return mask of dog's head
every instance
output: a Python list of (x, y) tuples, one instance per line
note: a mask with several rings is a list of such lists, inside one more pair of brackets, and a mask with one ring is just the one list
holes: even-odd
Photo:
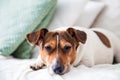
[(76, 50), (79, 44), (79, 42), (83, 43), (84, 44), (86, 40), (86, 33), (82, 31), (77, 30), (73, 28), (68, 28), (67, 30), (63, 31), (58, 31), (50, 32), (46, 29), (42, 29), (36, 32), (31, 33), (27, 34), (27, 40), (33, 45), (38, 45), (40, 48), (40, 52), (41, 58), (43, 63), (48, 67), (49, 71), (50, 72), (58, 74), (63, 74), (69, 71), (70, 65), (75, 61), (76, 55)]

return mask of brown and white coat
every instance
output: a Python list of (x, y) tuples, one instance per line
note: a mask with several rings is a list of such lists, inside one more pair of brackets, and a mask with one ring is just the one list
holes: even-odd
[[(33, 45), (38, 45), (40, 48), (40, 54), (38, 58), (36, 63), (32, 66), (33, 69), (37, 69), (41, 68), (44, 64), (47, 66), (50, 73), (64, 74), (70, 70), (70, 66), (77, 66), (81, 64), (83, 64), (89, 67), (89, 66), (93, 66), (97, 64), (112, 64), (114, 59), (116, 62), (120, 62), (120, 51), (119, 49), (120, 45), (118, 37), (113, 34), (112, 32), (102, 29), (95, 28), (89, 29), (84, 28), (82, 27), (77, 26), (73, 27), (63, 27), (57, 28), (53, 30), (49, 31), (46, 29), (42, 29), (39, 31), (32, 33), (28, 34), (27, 37), (28, 41)], [(58, 69), (60, 70), (55, 70)]]

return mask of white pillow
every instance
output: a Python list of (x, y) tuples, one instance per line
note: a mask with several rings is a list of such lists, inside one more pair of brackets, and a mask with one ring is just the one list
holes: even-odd
[(58, 0), (57, 8), (55, 14), (55, 15), (50, 25), (49, 24), (49, 28), (51, 28), (61, 26), (72, 26), (76, 21), (83, 10), (89, 0)]
[(95, 20), (96, 18), (103, 9), (105, 5), (103, 4), (105, 3), (94, 1), (89, 1), (80, 15), (76, 21), (77, 22), (73, 25), (78, 26), (87, 27), (87, 28), (91, 27), (91, 26)]
[(98, 20), (97, 18), (94, 25), (93, 23), (93, 27), (98, 27), (108, 29), (112, 31), (118, 35), (120, 38), (120, 0), (96, 0), (99, 1), (103, 2), (107, 5), (106, 6), (103, 12), (100, 14)]

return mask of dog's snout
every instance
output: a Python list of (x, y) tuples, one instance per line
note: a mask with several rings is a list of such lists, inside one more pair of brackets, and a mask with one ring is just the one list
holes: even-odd
[(54, 72), (54, 73), (58, 74), (62, 74), (62, 73), (64, 70), (64, 66), (59, 64), (55, 64), (57, 65), (52, 66), (52, 68)]

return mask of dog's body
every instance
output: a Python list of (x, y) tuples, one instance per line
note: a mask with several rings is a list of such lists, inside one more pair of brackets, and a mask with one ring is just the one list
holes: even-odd
[[(92, 66), (98, 64), (112, 64), (114, 59), (118, 64), (120, 61), (120, 51), (119, 49), (120, 45), (119, 41), (120, 41), (117, 36), (116, 36), (112, 33), (106, 30), (102, 29), (88, 29), (76, 26), (76, 27), (69, 28), (67, 27), (62, 27), (55, 29), (51, 31), (53, 33), (48, 33), (48, 31), (39, 31), (43, 33), (42, 35), (40, 34), (43, 39), (41, 40), (45, 40), (45, 44), (44, 41), (39, 41), (41, 42), (34, 43), (33, 40), (29, 40), (33, 35), (29, 34), (27, 37), (29, 41), (30, 43), (35, 44), (40, 46), (40, 47), (48, 45), (45, 49), (47, 48), (47, 51), (52, 53), (48, 54), (44, 54), (47, 53), (43, 48), (40, 48), (40, 52), (41, 52), (40, 56), (38, 58), (37, 63), (31, 68), (38, 69), (43, 66), (43, 63), (49, 67), (49, 71), (53, 73), (59, 74), (63, 74), (68, 71), (69, 71), (69, 66), (72, 65), (77, 66), (81, 64), (83, 64), (87, 66)], [(51, 51), (49, 51), (51, 47), (50, 47), (48, 47), (52, 45), (52, 49), (53, 48), (55, 49)], [(43, 37), (46, 36), (45, 38)], [(53, 36), (54, 34), (54, 38)], [(36, 40), (35, 38), (34, 40)]]
[[(90, 29), (84, 30), (87, 34), (87, 40), (85, 44), (79, 46), (78, 49), (78, 53), (77, 53), (78, 55), (75, 62), (75, 65), (79, 63), (80, 61), (80, 64), (83, 64), (87, 66), (92, 66), (98, 64), (109, 64), (113, 63), (114, 57), (116, 62), (120, 62), (120, 48), (119, 50), (120, 45), (119, 41), (120, 41), (117, 36), (116, 36), (112, 33), (106, 30), (102, 29), (97, 29), (93, 28), (95, 29)], [(102, 35), (103, 33), (103, 35), (100, 36), (97, 32), (100, 32)], [(108, 40), (106, 40), (104, 39), (105, 35)], [(103, 39), (100, 39), (100, 37), (103, 37)], [(102, 36), (104, 35), (104, 37)]]

